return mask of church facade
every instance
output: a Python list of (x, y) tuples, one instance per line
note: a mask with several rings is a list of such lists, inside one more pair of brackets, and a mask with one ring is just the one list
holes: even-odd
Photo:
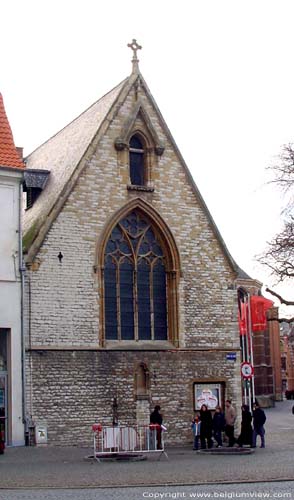
[(212, 408), (229, 397), (238, 409), (241, 405), (240, 356), (236, 283), (238, 268), (228, 251), (138, 67), (137, 44), (133, 41), (133, 71), (129, 77), (85, 111), (75, 120), (27, 157), (27, 208), (24, 219), (24, 249), (26, 261), (25, 314), (27, 413), (34, 423), (47, 425), (49, 444), (91, 444), (91, 426), (96, 421), (103, 425), (148, 423), (150, 411), (159, 403), (168, 431), (166, 439), (170, 444), (191, 442), (190, 420), (202, 401), (208, 401)]

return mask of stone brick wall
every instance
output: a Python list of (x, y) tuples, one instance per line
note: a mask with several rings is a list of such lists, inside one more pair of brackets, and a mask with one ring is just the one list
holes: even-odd
[[(131, 192), (126, 189), (128, 174), (128, 164), (118, 164), (118, 154), (114, 147), (115, 138), (119, 136), (123, 120), (127, 118), (134, 96), (131, 92), (115, 119), (110, 125), (98, 148), (94, 149), (85, 169), (63, 209), (53, 224), (36, 258), (31, 274), (31, 340), (34, 345), (97, 345), (99, 324), (99, 289), (98, 274), (94, 274), (93, 266), (97, 264), (97, 248), (104, 230), (113, 214), (134, 197), (139, 196), (147, 201), (159, 212), (173, 233), (181, 257), (181, 277), (179, 301), (180, 320), (183, 331), (182, 345), (194, 347), (199, 345), (204, 346), (236, 347), (237, 340), (236, 303), (236, 291), (228, 289), (235, 277), (203, 210), (194, 194), (172, 144), (168, 140), (150, 103), (141, 89), (141, 97), (160, 138), (166, 147), (164, 154), (153, 166), (154, 193)], [(63, 256), (61, 264), (57, 257), (60, 251)]]
[(107, 426), (112, 424), (112, 411), (113, 397), (117, 398), (119, 423), (135, 425), (138, 408), (135, 392), (134, 371), (135, 366), (142, 361), (148, 366), (150, 377), (149, 407), (151, 411), (156, 404), (160, 404), (165, 424), (168, 429), (165, 440), (169, 444), (184, 444), (192, 441), (190, 425), (193, 415), (193, 384), (198, 381), (215, 380), (224, 382), (226, 391), (224, 397), (231, 397), (239, 410), (240, 394), (240, 384), (236, 383), (238, 372), (238, 363), (226, 361), (226, 353), (222, 351), (215, 352), (211, 351), (203, 352), (178, 350), (177, 352), (85, 351), (36, 351), (30, 353), (31, 374), (31, 388), (34, 395), (32, 402), (28, 396), (28, 408), (34, 422), (47, 423), (49, 444), (62, 445), (82, 445), (91, 446), (92, 442), (91, 426), (95, 421)]
[[(34, 348), (40, 351), (29, 351), (28, 370), (28, 411), (36, 421), (47, 421), (49, 442), (64, 444), (89, 443), (91, 438), (90, 427), (95, 420), (111, 423), (112, 419), (110, 412), (113, 397), (117, 396), (121, 422), (135, 422), (136, 412), (133, 383), (135, 360), (146, 362), (150, 371), (157, 374), (150, 387), (151, 406), (160, 401), (167, 424), (170, 428), (168, 435), (169, 442), (180, 443), (190, 438), (190, 421), (192, 417), (192, 381), (203, 379), (225, 380), (227, 393), (235, 401), (237, 408), (241, 406), (239, 359), (234, 364), (225, 360), (225, 350), (239, 351), (239, 335), (237, 321), (237, 296), (233, 286), (235, 275), (203, 207), (196, 196), (173, 143), (165, 133), (164, 127), (144, 90), (140, 86), (138, 93), (161, 142), (165, 145), (164, 155), (153, 160), (152, 171), (153, 192), (127, 190), (129, 179), (127, 155), (115, 151), (114, 144), (135, 102), (135, 91), (130, 92), (98, 145), (93, 142), (86, 165), (65, 205), (53, 223), (33, 263), (27, 271), (26, 299), (27, 311), (25, 324), (27, 348)], [(138, 197), (146, 201), (159, 213), (171, 231), (177, 244), (181, 262), (178, 294), (179, 306), (179, 346), (192, 351), (158, 352), (104, 351), (99, 343), (100, 313), (100, 292), (99, 273), (95, 272), (102, 237), (113, 215), (131, 200)], [(136, 123), (143, 129), (145, 124), (139, 116)], [(63, 256), (61, 263), (58, 258), (59, 251)]]

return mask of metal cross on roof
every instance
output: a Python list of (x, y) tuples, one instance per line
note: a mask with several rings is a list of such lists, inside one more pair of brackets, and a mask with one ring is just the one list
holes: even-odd
[(131, 48), (133, 52), (133, 56), (132, 60), (133, 66), (133, 71), (138, 70), (138, 64), (139, 60), (137, 57), (137, 51), (143, 48), (137, 43), (136, 39), (133, 39), (132, 42), (127, 45), (127, 46)]

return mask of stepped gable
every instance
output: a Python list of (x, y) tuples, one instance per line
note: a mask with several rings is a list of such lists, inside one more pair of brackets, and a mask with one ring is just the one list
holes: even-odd
[(20, 156), (15, 146), (11, 129), (5, 110), (2, 94), (0, 92), (0, 167), (5, 167), (22, 169), (25, 168), (25, 165), (20, 158)]

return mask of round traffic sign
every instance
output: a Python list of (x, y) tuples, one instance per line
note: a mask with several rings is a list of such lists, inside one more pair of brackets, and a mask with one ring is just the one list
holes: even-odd
[(252, 377), (253, 375), (253, 367), (250, 363), (245, 361), (241, 365), (241, 373), (243, 377), (247, 379)]

